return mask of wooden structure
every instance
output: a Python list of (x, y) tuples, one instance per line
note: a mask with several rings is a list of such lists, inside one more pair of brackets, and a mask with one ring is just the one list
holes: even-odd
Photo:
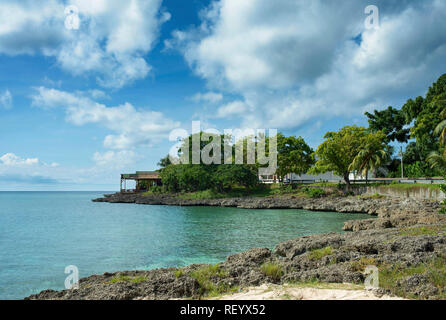
[[(153, 171), (138, 171), (133, 174), (121, 174), (121, 178), (120, 189), (121, 193), (138, 192), (146, 191), (150, 189), (150, 187), (155, 186), (161, 186), (161, 178), (159, 172)], [(127, 181), (129, 180), (136, 181), (136, 189), (127, 189)]]

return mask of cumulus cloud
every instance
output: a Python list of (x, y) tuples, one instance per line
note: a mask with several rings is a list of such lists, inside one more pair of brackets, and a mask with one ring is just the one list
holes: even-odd
[(118, 106), (110, 107), (92, 100), (89, 96), (83, 95), (76, 95), (68, 92), (42, 87), (40, 87), (32, 98), (32, 105), (43, 108), (64, 108), (66, 113), (66, 120), (71, 123), (80, 126), (91, 123), (100, 125), (114, 132), (114, 133), (105, 137), (104, 146), (110, 149), (130, 149), (137, 146), (149, 146), (163, 138), (167, 137), (169, 132), (175, 128), (179, 127), (180, 123), (167, 118), (160, 112), (153, 111), (146, 109), (138, 109), (128, 102)]
[(233, 116), (242, 115), (246, 113), (249, 109), (249, 108), (244, 102), (240, 101), (234, 101), (229, 103), (218, 108), (216, 117), (219, 118), (229, 118)]
[(9, 90), (7, 90), (2, 93), (0, 93), (0, 106), (5, 109), (10, 109), (12, 108), (13, 100), (12, 96)]
[[(72, 0), (68, 1), (56, 0), (34, 1), (30, 0), (20, 1), (5, 0), (0, 3), (0, 53), (11, 55), (40, 53), (46, 56), (54, 57), (61, 68), (75, 75), (89, 74), (96, 76), (99, 84), (105, 87), (119, 88), (136, 80), (145, 78), (152, 68), (143, 57), (152, 49), (158, 37), (160, 25), (171, 17), (168, 12), (160, 12), (161, 0), (140, 0), (124, 1), (116, 0), (104, 1)], [(72, 30), (65, 28), (65, 8), (70, 5), (75, 6), (79, 12), (80, 25), (78, 30)]]
[(208, 81), (209, 87), (236, 97), (232, 103), (217, 107), (216, 113), (220, 117), (231, 117), (237, 114), (247, 126), (264, 126), (281, 128), (296, 128), (311, 121), (340, 115), (355, 117), (372, 108), (381, 108), (424, 93), (428, 86), (446, 71), (446, 2), (439, 0), (415, 1), (376, 1), (380, 14), (381, 28), (367, 30), (364, 25), (366, 1), (276, 0), (221, 0), (212, 2), (210, 6), (201, 13), (201, 25), (188, 30), (176, 30), (166, 44), (166, 48), (178, 48), (196, 74)]
[(7, 153), (0, 157), (0, 161), (2, 165), (9, 166), (30, 166), (40, 164), (39, 159), (35, 158), (22, 158), (12, 153)]

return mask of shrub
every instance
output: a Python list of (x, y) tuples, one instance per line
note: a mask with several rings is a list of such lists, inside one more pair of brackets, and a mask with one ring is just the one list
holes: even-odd
[(302, 187), (302, 192), (304, 192), (308, 197), (313, 198), (318, 198), (322, 197), (326, 195), (326, 193), (323, 189), (319, 188), (304, 187), (303, 189)]
[(269, 262), (262, 265), (260, 269), (265, 275), (271, 278), (276, 281), (281, 280), (279, 279), (283, 276), (283, 272), (282, 267), (276, 264), (272, 263)]
[(219, 281), (227, 276), (226, 271), (218, 265), (213, 265), (202, 267), (191, 272), (189, 276), (197, 280), (200, 287), (199, 291), (200, 295), (209, 294), (207, 295), (213, 296), (227, 292), (233, 289), (229, 284)]
[(221, 192), (225, 191), (229, 191), (235, 186), (242, 186), (248, 189), (256, 187), (259, 183), (256, 168), (252, 165), (204, 165), (182, 164), (180, 165), (169, 165), (161, 171), (161, 177), (163, 185), (166, 191), (171, 192), (194, 192), (212, 189), (216, 189)]
[(318, 249), (314, 249), (310, 251), (309, 255), (309, 259), (312, 260), (321, 260), (324, 256), (328, 256), (333, 254), (334, 253), (332, 247), (329, 246), (324, 248)]
[[(438, 298), (445, 299), (446, 297), (446, 258), (443, 256), (439, 256), (425, 263), (420, 263), (414, 266), (394, 265), (389, 266), (385, 265), (380, 268), (379, 278), (380, 286), (381, 287), (388, 290), (394, 294), (409, 298), (420, 298), (419, 296), (406, 292), (405, 288), (400, 285), (402, 280), (414, 275), (421, 275), (425, 277), (428, 282), (438, 289), (438, 293), (434, 295)], [(420, 297), (425, 298), (427, 297)]]
[(377, 261), (373, 258), (362, 257), (360, 260), (352, 261), (350, 262), (351, 268), (355, 271), (360, 272), (364, 272), (367, 266), (372, 265), (376, 266), (378, 265)]
[(139, 276), (133, 277), (121, 274), (119, 274), (111, 279), (109, 282), (106, 283), (111, 284), (122, 282), (125, 282), (138, 283), (142, 282), (147, 281), (147, 278), (142, 276)]

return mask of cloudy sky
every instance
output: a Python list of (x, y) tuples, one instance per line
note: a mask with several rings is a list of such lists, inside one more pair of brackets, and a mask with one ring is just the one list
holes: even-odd
[[(409, 98), (425, 94), (426, 90), (446, 69), (446, 0), (382, 0), (373, 2), (358, 0), (333, 1), (329, 0), (163, 0), (70, 0), (18, 1), (0, 0), (0, 190), (116, 190), (119, 186), (119, 172), (156, 169), (158, 160), (174, 145), (168, 139), (170, 132), (178, 127), (191, 131), (191, 121), (200, 120), (204, 129), (265, 128), (278, 129), (286, 134), (301, 135), (315, 149), (326, 132), (350, 124), (366, 125), (365, 111), (393, 106), (398, 108)], [(379, 19), (371, 19), (365, 9), (371, 3), (379, 9)]]

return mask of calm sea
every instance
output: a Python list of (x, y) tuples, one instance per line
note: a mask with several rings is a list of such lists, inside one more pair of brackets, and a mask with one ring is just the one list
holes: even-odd
[(304, 235), (329, 232), (341, 232), (344, 220), (363, 219), (367, 215), (310, 212), (299, 210), (250, 210), (231, 208), (150, 206), (126, 204), (93, 203), (90, 199), (102, 196), (102, 192), (0, 192), (0, 299), (20, 299), (45, 289), (64, 289), (65, 266), (77, 265), (81, 277), (108, 272), (133, 269), (144, 270), (163, 267), (175, 267), (198, 263), (216, 263), (223, 260), (229, 255), (256, 247), (273, 248), (277, 243)]

